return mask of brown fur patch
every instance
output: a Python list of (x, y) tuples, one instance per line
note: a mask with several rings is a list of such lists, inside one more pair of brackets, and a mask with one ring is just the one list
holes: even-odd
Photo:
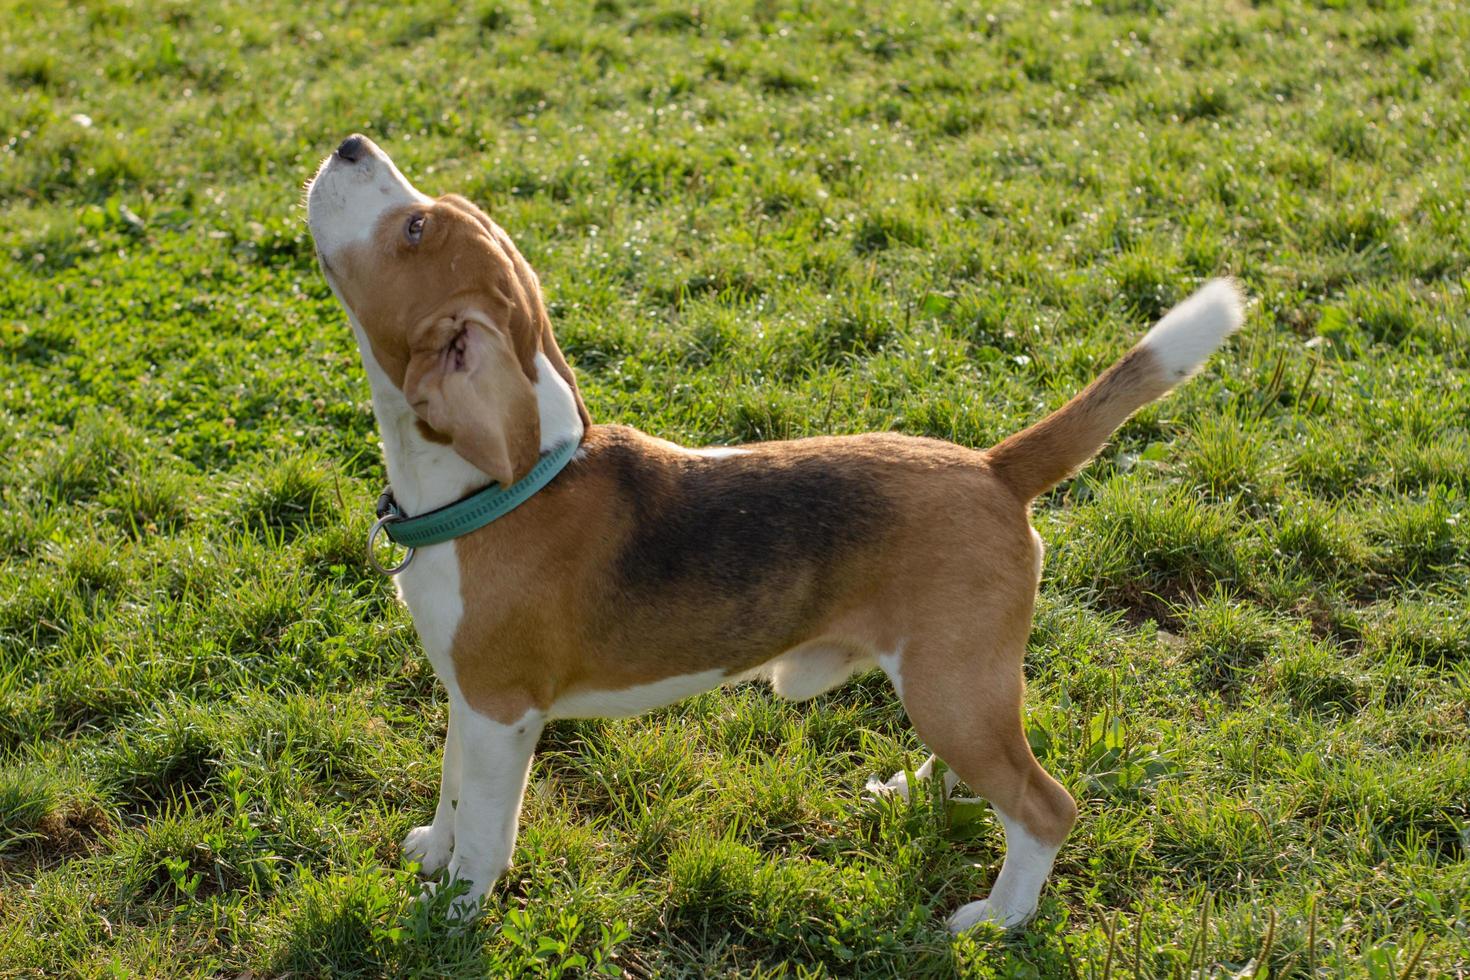
[(1017, 558), (1026, 565), (1032, 544), (1024, 508), (988, 472), (980, 454), (945, 443), (886, 434), (752, 445), (747, 454), (712, 458), (690, 454), (622, 427), (593, 427), (584, 443), (585, 454), (519, 510), (457, 542), (466, 605), (453, 650), (457, 681), (470, 704), (507, 722), (572, 690), (615, 690), (715, 668), (738, 674), (801, 644), (818, 642), (872, 656), (893, 651), (904, 638), (933, 629), (926, 621), (953, 618), (952, 604), (973, 604), (976, 589), (1005, 588)]

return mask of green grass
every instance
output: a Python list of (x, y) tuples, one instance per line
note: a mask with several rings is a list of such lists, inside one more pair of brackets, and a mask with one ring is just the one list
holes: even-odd
[[(0, 975), (339, 975), (620, 971), (637, 976), (1237, 976), (1464, 975), (1470, 968), (1470, 236), (1470, 13), (1452, 2), (941, 4), (430, 4), (2, 2), (0, 21)], [(514, 868), (478, 928), (451, 935), (419, 906), (397, 842), (434, 807), (445, 703), (389, 584), (366, 568), (362, 541), (383, 476), (365, 380), (343, 316), (315, 268), (298, 194), (318, 159), (351, 130), (369, 132), (426, 191), (461, 191), (488, 207), (534, 263), (593, 415), (696, 445), (892, 428), (983, 447), (1061, 403), (1202, 277), (1234, 273), (1254, 298), (1246, 328), (1191, 385), (1130, 421), (1093, 467), (1037, 506), (1049, 553), (1029, 662), (1031, 736), (1044, 762), (1078, 795), (1083, 815), (1027, 932), (948, 939), (941, 916), (987, 889), (1001, 858), (999, 828), (986, 809), (863, 801), (865, 777), (919, 762), (922, 750), (878, 674), (796, 707), (755, 686), (706, 695), (636, 720), (553, 723), (540, 745)]]

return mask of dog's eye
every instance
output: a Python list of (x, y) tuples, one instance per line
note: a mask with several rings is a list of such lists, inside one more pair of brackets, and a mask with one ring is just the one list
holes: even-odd
[(421, 215), (413, 215), (408, 220), (405, 230), (405, 236), (410, 243), (417, 243), (421, 240), (425, 223), (425, 216)]

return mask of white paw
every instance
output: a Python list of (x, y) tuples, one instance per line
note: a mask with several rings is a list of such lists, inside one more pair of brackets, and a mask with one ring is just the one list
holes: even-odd
[(910, 790), (906, 771), (899, 771), (886, 780), (880, 780), (877, 776), (869, 777), (864, 790), (871, 795), (881, 797), (896, 796), (905, 801), (909, 800)]
[(1035, 913), (1035, 908), (1023, 911), (1006, 910), (986, 899), (965, 904), (949, 917), (947, 924), (949, 931), (953, 934), (958, 935), (966, 932), (983, 922), (988, 922), (1006, 929), (1016, 928), (1026, 923)]
[(463, 924), (467, 924), (478, 918), (482, 910), (482, 901), (490, 886), (499, 877), (497, 873), (475, 871), (457, 855), (449, 862), (446, 882), (466, 882), (469, 888), (453, 900), (448, 917)]
[(457, 893), (445, 912), (445, 921), (460, 926), (469, 926), (480, 916), (483, 910), (483, 898), (488, 889), (488, 884), (456, 876), (452, 867), (444, 882), (430, 881), (424, 883), (416, 901), (427, 904), (435, 903), (441, 891), (453, 889)]
[(402, 846), (404, 858), (419, 863), (421, 875), (432, 875), (444, 868), (449, 862), (453, 845), (453, 835), (451, 830), (439, 830), (432, 824), (413, 828), (405, 838)]

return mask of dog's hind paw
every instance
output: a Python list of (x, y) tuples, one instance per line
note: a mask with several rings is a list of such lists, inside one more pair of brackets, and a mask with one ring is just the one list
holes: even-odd
[[(875, 776), (869, 779), (865, 788), (866, 792), (874, 796), (896, 796), (905, 801), (909, 799), (911, 789), (909, 772), (904, 769), (895, 773), (888, 780), (880, 780)], [(936, 755), (932, 755), (916, 770), (911, 773), (915, 782), (928, 780), (933, 774), (935, 766), (939, 761)], [(943, 772), (943, 794), (948, 799), (959, 779), (953, 771), (945, 768)]]
[(866, 793), (876, 797), (883, 797), (896, 796), (901, 799), (908, 800), (910, 791), (907, 773), (903, 771), (898, 771), (887, 780), (883, 780), (876, 776), (869, 777), (865, 787)]
[(403, 843), (403, 854), (406, 859), (418, 863), (421, 875), (433, 875), (448, 865), (453, 849), (453, 833), (438, 830), (434, 825), (418, 826), (410, 831)]

